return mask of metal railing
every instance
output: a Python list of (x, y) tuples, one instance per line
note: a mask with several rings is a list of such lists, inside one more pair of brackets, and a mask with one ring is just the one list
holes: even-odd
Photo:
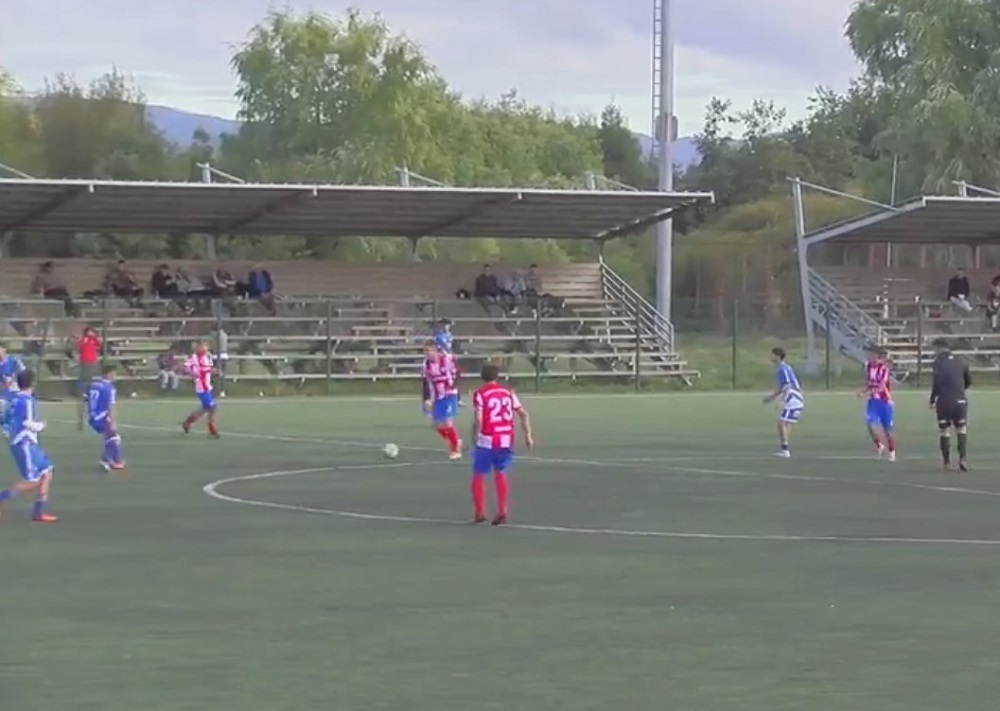
[(878, 321), (852, 301), (832, 284), (810, 268), (807, 275), (808, 285), (812, 303), (811, 316), (815, 322), (825, 328), (833, 328), (842, 341), (840, 345), (846, 352), (860, 357), (866, 347), (871, 344), (883, 344), (885, 337), (884, 330)]
[(666, 355), (674, 353), (675, 336), (673, 324), (646, 299), (618, 274), (602, 259), (600, 263), (603, 296), (609, 303), (609, 309), (622, 311), (615, 316), (638, 325), (638, 337), (653, 337), (656, 342), (656, 349)]

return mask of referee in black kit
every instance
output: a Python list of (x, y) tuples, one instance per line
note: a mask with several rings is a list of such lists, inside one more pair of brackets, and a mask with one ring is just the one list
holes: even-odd
[(940, 449), (945, 470), (951, 470), (951, 431), (955, 430), (959, 457), (958, 466), (960, 471), (967, 472), (967, 434), (968, 404), (966, 391), (972, 384), (969, 369), (963, 360), (951, 352), (947, 341), (941, 337), (932, 342), (936, 355), (933, 365), (933, 383), (929, 401), (930, 408), (935, 411), (938, 422)]

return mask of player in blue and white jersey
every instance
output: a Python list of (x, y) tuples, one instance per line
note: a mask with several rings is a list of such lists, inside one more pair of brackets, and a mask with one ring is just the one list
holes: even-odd
[(434, 342), (440, 352), (450, 354), (453, 352), (453, 335), (451, 331), (451, 322), (445, 318), (440, 318), (437, 323), (437, 327), (434, 336)]
[(777, 425), (780, 447), (775, 456), (783, 458), (791, 457), (789, 442), (790, 432), (794, 424), (799, 422), (805, 403), (803, 392), (793, 368), (786, 362), (787, 354), (783, 348), (775, 347), (771, 352), (773, 362), (776, 368), (776, 389), (762, 401), (766, 404), (777, 401), (780, 407)]
[(36, 497), (32, 510), (32, 520), (41, 523), (53, 523), (58, 519), (46, 511), (54, 467), (39, 442), (39, 433), (45, 429), (45, 423), (37, 419), (36, 402), (33, 392), (34, 377), (32, 372), (27, 370), (20, 373), (17, 378), (18, 393), (12, 400), (5, 417), (5, 422), (9, 432), (11, 454), (22, 480), (10, 487), (0, 490), (0, 505), (22, 493), (35, 492)]
[(18, 392), (17, 382), (17, 378), (20, 373), (25, 371), (25, 366), (21, 360), (9, 354), (4, 346), (0, 345), (0, 413), (2, 413), (7, 403), (9, 403)]
[(125, 469), (125, 463), (122, 458), (121, 436), (118, 434), (114, 414), (116, 402), (115, 367), (110, 365), (103, 368), (101, 378), (92, 381), (87, 392), (87, 417), (90, 428), (102, 436), (104, 441), (103, 453), (99, 465), (107, 471)]

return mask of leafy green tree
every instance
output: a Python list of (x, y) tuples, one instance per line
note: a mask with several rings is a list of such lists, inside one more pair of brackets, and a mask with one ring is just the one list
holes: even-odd
[(1000, 0), (863, 0), (856, 5), (847, 20), (847, 36), (857, 57), (864, 65), (867, 78), (892, 97), (893, 115), (877, 141), (885, 150), (904, 157), (908, 165), (923, 171), (922, 187), (926, 190), (948, 189), (951, 180), (964, 180), (991, 186), (1000, 184), (1000, 98), (996, 78), (1000, 72)]
[(603, 172), (604, 176), (641, 189), (654, 189), (656, 185), (656, 173), (652, 164), (644, 158), (637, 140), (629, 128), (619, 107), (611, 103), (602, 111), (598, 133), (603, 155)]
[(433, 67), (412, 41), (393, 33), (379, 16), (367, 17), (353, 9), (340, 21), (315, 12), (299, 16), (289, 11), (273, 11), (255, 28), (231, 61), (237, 76), (236, 95), (240, 103), (239, 116), (246, 124), (238, 139), (249, 142), (258, 159), (265, 160), (303, 156), (323, 156), (326, 162), (342, 173), (345, 181), (390, 180), (398, 161), (415, 166), (431, 146), (431, 118), (437, 114), (439, 105), (455, 101)]

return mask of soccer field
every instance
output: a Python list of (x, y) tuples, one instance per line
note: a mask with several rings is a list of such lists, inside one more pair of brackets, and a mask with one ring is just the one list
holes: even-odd
[[(503, 529), (457, 525), (469, 516), (467, 462), (449, 463), (413, 400), (224, 400), (219, 415), (225, 438), (183, 437), (176, 426), (191, 403), (127, 401), (121, 409), (128, 474), (97, 473), (98, 437), (74, 431), (71, 404), (42, 404), (40, 413), (51, 423), (44, 440), (58, 467), (52, 509), (62, 520), (52, 527), (29, 524), (23, 500), (5, 509), (0, 627), (0, 710), (9, 711), (277, 711), (396, 709), (403, 711), (535, 710), (902, 711), (995, 708), (1000, 689), (1000, 394), (975, 393), (968, 476), (940, 472), (933, 419), (921, 394), (902, 393), (898, 409), (900, 462), (873, 461), (856, 398), (844, 394), (813, 394), (794, 441), (792, 461), (775, 460), (774, 411), (753, 394), (527, 398), (541, 447), (520, 461), (512, 478), (512, 524)], [(399, 460), (383, 461), (379, 448), (389, 440), (402, 446)]]

